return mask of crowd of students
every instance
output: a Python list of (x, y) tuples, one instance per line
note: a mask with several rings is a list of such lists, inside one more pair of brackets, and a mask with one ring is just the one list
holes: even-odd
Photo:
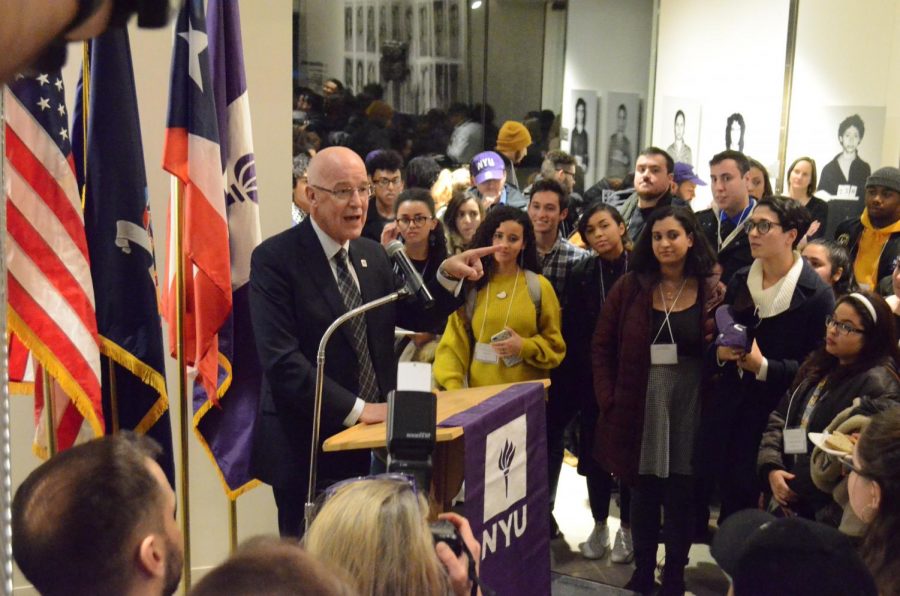
[[(788, 168), (786, 196), (774, 196), (765, 167), (735, 151), (724, 151), (711, 159), (713, 207), (696, 215), (679, 196), (675, 173), (687, 171), (682, 180), (698, 179), (691, 168), (675, 164), (663, 150), (651, 147), (639, 153), (633, 189), (605, 194), (610, 200), (583, 201), (565, 182), (576, 161), (561, 151), (548, 152), (534, 181), (510, 183), (510, 161), (484, 151), (453, 176), (457, 182), (449, 194), (434, 187), (431, 197), (452, 197), (444, 204), (423, 203), (418, 223), (403, 220), (397, 207), (392, 227), (419, 227), (454, 252), (466, 247), (500, 245), (502, 249), (484, 260), (485, 277), (465, 291), (465, 303), (437, 333), (437, 349), (433, 353), (435, 386), (447, 389), (552, 377), (547, 413), (552, 508), (565, 441), (577, 453), (579, 473), (586, 477), (594, 528), (579, 550), (588, 559), (610, 555), (612, 562), (636, 564), (629, 588), (648, 594), (656, 588), (657, 544), (666, 544), (661, 593), (681, 595), (691, 542), (709, 539), (710, 504), (719, 503), (719, 525), (743, 509), (764, 509), (779, 517), (801, 517), (860, 535), (865, 524), (856, 518), (847, 496), (847, 476), (817, 482), (813, 457), (841, 467), (806, 436), (828, 430), (835, 419), (866, 420), (900, 401), (896, 323), (900, 297), (887, 302), (877, 291), (900, 287), (900, 264), (884, 267), (885, 252), (892, 258), (900, 212), (900, 170), (882, 167), (869, 178), (863, 212), (839, 225), (835, 239), (825, 237), (829, 205), (816, 196), (815, 161), (802, 156)], [(613, 492), (618, 492), (622, 523), (613, 542), (606, 522)], [(427, 276), (426, 253), (401, 232), (414, 263)], [(881, 593), (893, 593), (892, 581), (876, 575)], [(399, 205), (421, 190), (406, 189), (398, 194)], [(509, 201), (522, 190), (524, 204)], [(551, 538), (560, 535), (552, 517)], [(577, 441), (566, 439), (575, 427)], [(382, 175), (399, 177), (400, 169)]]

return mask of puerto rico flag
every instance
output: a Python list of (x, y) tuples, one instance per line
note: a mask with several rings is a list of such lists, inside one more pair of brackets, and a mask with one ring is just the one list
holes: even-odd
[(163, 167), (184, 185), (182, 254), (178, 255), (174, 249), (176, 212), (170, 202), (168, 255), (164, 301), (164, 314), (169, 324), (170, 345), (174, 353), (177, 343), (175, 324), (177, 304), (175, 298), (176, 259), (180, 259), (185, 274), (184, 355), (187, 364), (196, 368), (198, 381), (211, 401), (216, 404), (220, 389), (217, 380), (220, 360), (218, 332), (232, 310), (231, 269), (227, 218), (218, 129), (209, 64), (208, 40), (202, 0), (188, 0), (178, 15), (174, 42), (168, 115), (164, 147)]
[(248, 286), (251, 252), (261, 242), (256, 177), (248, 94), (244, 69), (238, 0), (209, 0), (207, 13), (213, 90), (220, 136), (221, 164), (226, 180), (225, 197), (227, 208), (233, 296), (233, 313), (219, 331), (220, 362), (232, 364), (230, 370), (220, 365), (218, 379), (220, 400), (217, 408), (201, 386), (194, 387), (194, 427), (198, 438), (216, 465), (227, 496), (233, 500), (257, 484), (249, 472), (253, 424), (258, 406), (262, 372), (257, 356), (249, 311)]

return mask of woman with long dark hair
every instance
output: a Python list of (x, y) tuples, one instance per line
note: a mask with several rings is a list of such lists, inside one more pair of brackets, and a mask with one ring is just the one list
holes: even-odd
[(466, 289), (466, 303), (451, 315), (437, 350), (434, 363), (434, 376), (438, 385), (446, 389), (452, 389), (548, 378), (550, 370), (558, 366), (565, 356), (566, 349), (561, 332), (561, 309), (556, 295), (549, 281), (540, 274), (534, 232), (530, 219), (524, 211), (506, 206), (497, 206), (491, 210), (475, 234), (472, 247), (499, 246), (498, 251), (482, 259), (484, 276)]
[[(618, 211), (609, 204), (596, 202), (587, 208), (578, 222), (578, 231), (585, 246), (592, 250), (590, 256), (576, 263), (566, 281), (563, 309), (563, 334), (567, 342), (567, 355), (560, 367), (554, 370), (551, 377), (558, 400), (549, 404), (547, 408), (562, 408), (579, 418), (578, 473), (585, 476), (594, 527), (586, 542), (579, 544), (579, 550), (586, 559), (601, 559), (611, 545), (607, 523), (614, 480), (592, 457), (595, 428), (599, 412), (594, 394), (591, 366), (591, 339), (603, 304), (618, 279), (628, 270), (631, 245), (624, 220)], [(620, 486), (620, 528), (616, 533), (611, 556), (612, 563), (629, 563), (634, 557), (630, 525), (630, 491), (623, 482)]]
[(693, 452), (700, 422), (703, 381), (703, 355), (709, 343), (715, 281), (713, 274), (715, 257), (691, 210), (667, 205), (652, 212), (630, 258), (631, 268), (613, 287), (600, 314), (592, 342), (592, 364), (595, 393), (599, 410), (593, 454), (602, 467), (632, 486), (631, 520), (636, 569), (627, 587), (646, 595), (653, 591), (657, 547), (661, 530), (666, 551), (663, 594), (684, 594), (684, 573), (691, 541), (694, 477)]
[(485, 216), (484, 208), (481, 202), (475, 197), (462, 190), (454, 190), (443, 216), (443, 220), (448, 236), (448, 249), (451, 254), (457, 254), (466, 250), (474, 239), (475, 232)]
[(758, 452), (757, 469), (762, 483), (773, 499), (773, 509), (779, 509), (787, 515), (796, 515), (838, 526), (842, 515), (841, 509), (829, 493), (821, 491), (814, 485), (810, 472), (812, 445), (807, 437), (808, 432), (822, 432), (840, 412), (851, 406), (854, 399), (864, 396), (870, 400), (896, 401), (900, 390), (896, 369), (899, 354), (890, 307), (879, 295), (862, 291), (848, 294), (839, 299), (832, 314), (826, 320), (825, 345), (812, 353), (801, 366), (791, 387), (771, 414)]
[(749, 157), (750, 168), (748, 172), (749, 180), (748, 189), (750, 196), (758, 201), (765, 197), (772, 196), (773, 191), (767, 169), (758, 161)]
[(845, 246), (835, 241), (818, 238), (810, 242), (803, 248), (801, 255), (810, 265), (827, 285), (832, 287), (836, 299), (857, 289), (849, 254)]
[(850, 469), (848, 488), (850, 504), (855, 514), (868, 525), (863, 540), (861, 554), (871, 573), (882, 596), (894, 596), (900, 594), (900, 520), (900, 408), (895, 407), (874, 416), (859, 438), (851, 460), (844, 459)]

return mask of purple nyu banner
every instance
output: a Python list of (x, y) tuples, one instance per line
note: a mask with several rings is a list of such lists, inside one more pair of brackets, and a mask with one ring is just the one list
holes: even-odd
[(549, 507), (548, 499), (544, 388), (541, 383), (528, 383), (511, 387), (476, 406), (442, 422), (441, 426), (462, 426), (464, 430), (465, 458), (466, 516), (482, 548), (481, 576), (485, 583), (500, 595), (550, 594)]

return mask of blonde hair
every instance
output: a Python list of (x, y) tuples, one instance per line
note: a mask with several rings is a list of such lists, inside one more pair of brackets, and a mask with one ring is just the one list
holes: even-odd
[(435, 551), (427, 520), (428, 504), (424, 497), (416, 494), (411, 486), (401, 481), (382, 479), (368, 479), (351, 483), (338, 489), (322, 506), (304, 539), (305, 548), (314, 556), (346, 571), (361, 595), (368, 596), (444, 594), (449, 591), (449, 582)]
[(454, 191), (459, 190), (465, 190), (472, 185), (470, 170), (466, 167), (462, 167), (455, 170), (443, 169), (440, 172), (436, 181), (431, 189), (431, 194), (437, 208), (440, 208), (448, 203), (452, 198)]

